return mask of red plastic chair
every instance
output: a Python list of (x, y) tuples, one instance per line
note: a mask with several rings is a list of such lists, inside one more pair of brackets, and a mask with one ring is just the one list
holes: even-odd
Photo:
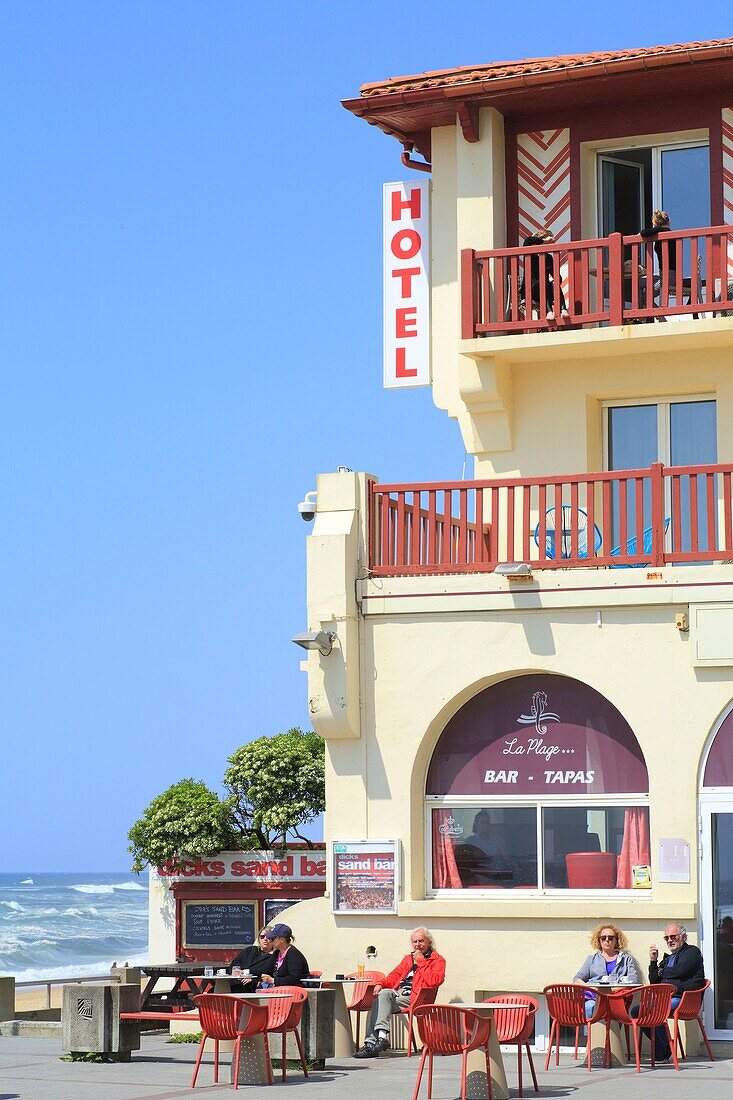
[(365, 971), (363, 976), (360, 980), (357, 973), (347, 974), (346, 979), (359, 979), (355, 981), (351, 1000), (347, 1006), (350, 1013), (356, 1013), (356, 1029), (355, 1044), (358, 1049), (360, 1042), (360, 1027), (361, 1013), (371, 1011), (375, 997), (374, 986), (383, 982), (386, 976), (381, 972), (375, 971)]
[(685, 1053), (679, 1030), (679, 1022), (696, 1020), (708, 1053), (710, 1060), (714, 1062), (714, 1057), (704, 1026), (701, 1015), (703, 997), (706, 991), (710, 986), (710, 981), (706, 980), (704, 986), (697, 990), (683, 992), (678, 1007), (672, 1011), (672, 1018), (674, 1022), (673, 1039), (673, 1047), (678, 1046), (684, 1060)]
[(601, 852), (578, 852), (565, 855), (568, 889), (611, 889), (615, 887), (617, 872), (617, 858), (613, 853)]
[(675, 992), (674, 987), (668, 984), (654, 984), (639, 988), (640, 995), (638, 1017), (630, 1016), (627, 991), (620, 991), (607, 997), (608, 1015), (606, 1023), (607, 1033), (606, 1045), (608, 1046), (608, 1031), (612, 1022), (617, 1021), (632, 1028), (634, 1036), (636, 1071), (640, 1073), (641, 1028), (650, 1028), (651, 1057), (651, 1067), (655, 1065), (655, 1028), (662, 1026), (666, 1028), (670, 1043), (675, 1070), (679, 1070), (676, 1046), (672, 1046), (667, 1021), (671, 1007), (671, 999)]
[(418, 1052), (414, 1037), (413, 1025), (413, 1021), (416, 1009), (435, 1004), (439, 987), (424, 987), (413, 997), (411, 997), (410, 1004), (400, 1010), (402, 1014), (408, 1015), (408, 1032), (407, 1057), (411, 1057), (413, 1046), (416, 1054)]
[(598, 997), (593, 1015), (589, 1018), (586, 1017), (586, 1000), (584, 987), (568, 983), (558, 983), (545, 987), (544, 992), (551, 1021), (550, 1040), (545, 1065), (545, 1071), (549, 1067), (554, 1041), (555, 1047), (555, 1063), (559, 1066), (560, 1027), (576, 1028), (576, 1053), (579, 1032), (578, 1028), (586, 1026), (588, 1030), (586, 1052), (588, 1070), (591, 1071), (591, 1024), (607, 1019), (606, 997)]
[(534, 1090), (538, 1092), (538, 1084), (532, 1058), (529, 1042), (534, 1025), (534, 1018), (539, 1006), (537, 999), (527, 995), (506, 994), (488, 998), (490, 1002), (507, 1006), (493, 1011), (493, 1021), (499, 1044), (517, 1044), (518, 1087), (519, 1097), (523, 1097), (522, 1062), (522, 1047), (525, 1047), (534, 1085)]
[(267, 1033), (279, 1033), (282, 1037), (282, 1068), (281, 1077), (284, 1082), (286, 1078), (286, 1040), (288, 1032), (293, 1032), (298, 1049), (301, 1064), (305, 1077), (309, 1076), (304, 1056), (300, 1034), (298, 1028), (301, 1020), (304, 1004), (308, 996), (308, 991), (300, 987), (290, 986), (280, 986), (275, 988), (278, 993), (287, 993), (288, 997), (274, 997), (269, 1000), (266, 1006), (268, 1012)]
[[(195, 1085), (205, 1045), (207, 1039), (213, 1039), (215, 1048), (214, 1057), (214, 1083), (218, 1084), (219, 1044), (222, 1040), (235, 1041), (234, 1060), (234, 1089), (238, 1088), (239, 1065), (242, 1040), (261, 1033), (264, 1038), (268, 1080), (268, 1084), (273, 1084), (267, 1035), (268, 1017), (268, 1007), (263, 1005), (249, 1004), (227, 995), (200, 994), (192, 998), (197, 1006), (203, 1034), (200, 1045), (191, 1083), (192, 1089)], [(240, 1029), (239, 1022), (243, 1012), (243, 1004), (249, 1012), (245, 1027)]]
[(309, 973), (309, 977), (314, 978), (321, 978), (323, 972), (320, 970), (311, 970)]
[(423, 1048), (413, 1100), (417, 1100), (426, 1058), (428, 1062), (428, 1099), (432, 1096), (433, 1059), (435, 1055), (441, 1056), (462, 1055), (461, 1085), (461, 1100), (466, 1099), (467, 1056), (472, 1050), (484, 1049), (489, 1100), (492, 1100), (491, 1072), (489, 1054), (489, 1046), (492, 1024), (491, 1018), (477, 1015), (474, 1011), (456, 1006), (431, 1004), (416, 1007), (414, 1011)]

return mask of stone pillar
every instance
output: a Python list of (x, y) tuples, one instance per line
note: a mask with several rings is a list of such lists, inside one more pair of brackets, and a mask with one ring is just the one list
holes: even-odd
[(0, 1021), (5, 1021), (14, 1019), (15, 1015), (15, 979), (12, 975), (5, 977), (0, 977)]
[[(308, 992), (299, 1029), (306, 1061), (315, 1062), (334, 1057), (334, 1015), (335, 989), (315, 989)], [(291, 1032), (287, 1037), (286, 1056), (289, 1060), (300, 1060), (294, 1036)], [(279, 1060), (281, 1053), (281, 1038), (276, 1035), (270, 1035), (271, 1057)]]
[(63, 987), (62, 1028), (62, 1047), (65, 1052), (93, 1052), (120, 1055), (119, 1060), (129, 1060), (130, 1052), (140, 1048), (140, 1030), (139, 1021), (119, 1020), (120, 1012), (136, 1012), (139, 1008), (139, 985), (122, 985), (117, 982), (101, 983), (71, 983)]

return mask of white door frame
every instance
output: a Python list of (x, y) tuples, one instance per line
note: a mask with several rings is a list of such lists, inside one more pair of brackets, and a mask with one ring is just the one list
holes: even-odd
[[(699, 879), (700, 945), (703, 955), (706, 978), (714, 979), (714, 957), (716, 937), (716, 927), (712, 893), (713, 854), (711, 820), (714, 813), (733, 813), (733, 788), (721, 788), (701, 791), (699, 797)], [(713, 992), (712, 988), (706, 992), (704, 1004), (704, 1018), (706, 1030), (710, 1039), (733, 1040), (733, 1029), (716, 1029)]]

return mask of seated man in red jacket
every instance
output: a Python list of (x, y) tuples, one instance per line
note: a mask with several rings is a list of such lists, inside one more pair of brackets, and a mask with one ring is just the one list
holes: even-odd
[(411, 1000), (423, 987), (436, 988), (443, 983), (445, 976), (445, 959), (435, 951), (432, 934), (425, 927), (418, 927), (411, 934), (412, 952), (405, 956), (395, 969), (389, 973), (382, 984), (374, 986), (378, 996), (375, 1000), (370, 1021), (370, 1032), (362, 1049), (354, 1055), (358, 1058), (369, 1058), (376, 1057), (389, 1047), (390, 1017), (409, 1005)]

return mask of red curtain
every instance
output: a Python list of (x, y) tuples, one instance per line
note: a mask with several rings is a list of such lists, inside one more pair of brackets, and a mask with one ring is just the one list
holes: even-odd
[(632, 885), (632, 866), (646, 866), (651, 864), (648, 808), (644, 807), (628, 807), (625, 811), (623, 840), (621, 853), (618, 858), (616, 889), (629, 889)]
[(455, 858), (454, 847), (451, 839), (449, 822), (454, 818), (449, 809), (432, 810), (432, 840), (433, 886), (438, 889), (460, 888), (462, 884)]

